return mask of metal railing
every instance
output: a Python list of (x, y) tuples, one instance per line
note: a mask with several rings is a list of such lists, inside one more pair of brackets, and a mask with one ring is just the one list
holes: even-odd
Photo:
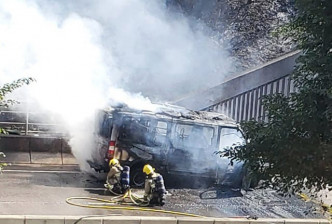
[[(16, 110), (13, 108), (0, 108), (0, 127), (6, 130), (9, 134), (26, 135), (37, 135), (60, 136), (65, 136), (66, 134), (63, 124), (55, 122), (51, 122), (50, 115), (46, 113), (29, 111), (29, 110), (24, 111), (20, 110)], [(42, 117), (44, 119), (37, 119)]]
[(290, 93), (295, 92), (294, 84), (289, 75), (288, 75), (273, 81), (257, 87), (251, 90), (247, 91), (208, 107), (203, 110), (223, 113), (237, 121), (247, 121), (251, 119), (260, 120), (266, 120), (266, 112), (262, 104), (261, 96), (277, 93), (281, 93), (287, 96), (289, 96)]

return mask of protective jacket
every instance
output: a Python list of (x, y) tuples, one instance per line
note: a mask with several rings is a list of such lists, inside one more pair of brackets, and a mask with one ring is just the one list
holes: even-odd
[(151, 204), (164, 205), (164, 203), (166, 191), (164, 184), (163, 176), (158, 173), (153, 172), (151, 175), (147, 175), (145, 182), (145, 191), (144, 198)]
[(123, 169), (121, 165), (117, 164), (119, 165), (112, 166), (107, 176), (107, 183), (109, 183), (111, 185), (120, 184), (120, 176)]

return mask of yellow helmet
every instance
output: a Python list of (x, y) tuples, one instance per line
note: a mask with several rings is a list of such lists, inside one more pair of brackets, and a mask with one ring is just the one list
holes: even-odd
[(116, 159), (111, 159), (109, 162), (109, 166), (114, 166), (119, 164), (119, 161)]
[(143, 167), (143, 172), (147, 174), (148, 175), (154, 172), (155, 169), (151, 166), (151, 165), (147, 164)]

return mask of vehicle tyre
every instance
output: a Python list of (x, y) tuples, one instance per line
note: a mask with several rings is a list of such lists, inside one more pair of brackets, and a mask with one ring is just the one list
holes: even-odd
[(254, 175), (247, 167), (244, 173), (243, 172), (242, 183), (242, 189), (247, 190), (253, 189), (257, 187), (258, 185), (259, 180), (256, 175)]
[(145, 175), (142, 171), (143, 167), (135, 167), (131, 169), (131, 173), (130, 175), (131, 181), (131, 185), (135, 187), (144, 187), (145, 181)]

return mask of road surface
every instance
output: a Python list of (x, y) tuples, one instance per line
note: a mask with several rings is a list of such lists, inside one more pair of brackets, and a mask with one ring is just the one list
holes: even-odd
[[(0, 215), (90, 215), (136, 215), (171, 216), (168, 214), (163, 214), (147, 212), (118, 210), (107, 210), (76, 207), (65, 203), (66, 198), (76, 196), (97, 197), (99, 198), (110, 199), (110, 194), (103, 189), (103, 181), (88, 174), (74, 170), (70, 171), (55, 171), (57, 170), (42, 171), (40, 168), (36, 169), (10, 170), (7, 167), (7, 171), (0, 175)], [(162, 209), (175, 211), (186, 212), (207, 216), (220, 217), (230, 217), (245, 216), (271, 218), (323, 218), (324, 216), (318, 212), (315, 205), (311, 203), (307, 203), (295, 197), (289, 198), (282, 197), (272, 190), (255, 190), (243, 195), (238, 191), (233, 191), (230, 189), (179, 189), (173, 188), (168, 189), (169, 193), (166, 204)], [(136, 193), (141, 194), (144, 192), (140, 189), (133, 189)]]

